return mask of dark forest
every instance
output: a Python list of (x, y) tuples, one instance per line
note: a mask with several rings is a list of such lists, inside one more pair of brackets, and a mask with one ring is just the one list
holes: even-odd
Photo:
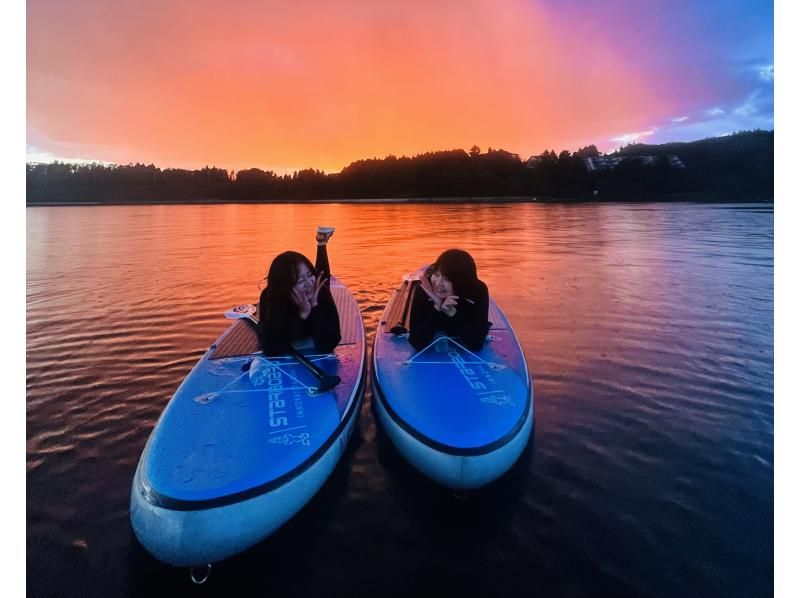
[[(774, 172), (774, 132), (757, 130), (691, 142), (655, 145), (633, 144), (602, 156), (594, 146), (558, 153), (549, 150), (526, 159), (501, 149), (459, 149), (426, 153), (410, 157), (389, 156), (355, 161), (338, 173), (327, 173), (311, 168), (284, 175), (254, 168), (235, 172), (216, 167), (191, 170), (164, 168), (141, 164), (116, 165), (59, 163), (26, 165), (26, 197), (28, 205), (42, 204), (235, 202), (244, 203), (295, 201), (394, 199), (413, 201), (460, 200), (464, 201), (499, 200), (613, 201), (694, 200), (725, 201), (772, 201)], [(585, 158), (620, 158), (613, 167), (589, 169)]]

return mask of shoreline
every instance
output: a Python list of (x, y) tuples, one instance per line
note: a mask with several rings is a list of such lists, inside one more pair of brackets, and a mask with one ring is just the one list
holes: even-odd
[(615, 203), (759, 203), (770, 204), (774, 203), (774, 198), (757, 198), (725, 197), (712, 194), (698, 193), (671, 194), (669, 195), (642, 195), (635, 198), (612, 198), (590, 197), (563, 198), (559, 197), (506, 196), (500, 197), (429, 197), (407, 198), (347, 198), (325, 199), (280, 199), (245, 201), (239, 200), (227, 200), (218, 198), (162, 201), (154, 200), (77, 201), (73, 202), (58, 201), (50, 202), (40, 201), (26, 202), (26, 207), (68, 207), (146, 205), (212, 205), (309, 204), (455, 204), (467, 205), (519, 203), (560, 204)]

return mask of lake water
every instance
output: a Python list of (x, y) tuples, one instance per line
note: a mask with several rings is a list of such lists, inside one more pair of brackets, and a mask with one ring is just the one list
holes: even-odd
[[(773, 205), (682, 204), (502, 204), (468, 205), (373, 204), (55, 207), (27, 208), (27, 587), (30, 596), (240, 595), (433, 594), (580, 596), (772, 596), (773, 587)], [(144, 444), (167, 401), (202, 354), (228, 325), (221, 312), (234, 305), (257, 300), (269, 261), (282, 250), (295, 249), (313, 257), (316, 224), (338, 227), (329, 247), (333, 272), (351, 289), (361, 308), (370, 344), (387, 299), (403, 274), (456, 245), (472, 252), (483, 280), (516, 329), (534, 381), (536, 418), (533, 439), (514, 469), (495, 483), (460, 500), (416, 473), (394, 450), (376, 421), (369, 392), (360, 415), (358, 430), (337, 469), (315, 498), (280, 531), (245, 553), (215, 565), (205, 586), (193, 586), (186, 570), (164, 566), (143, 550), (131, 531), (128, 508), (131, 480)]]

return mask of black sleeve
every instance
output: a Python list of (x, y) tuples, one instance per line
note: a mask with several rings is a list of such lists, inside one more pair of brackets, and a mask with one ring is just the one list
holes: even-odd
[(290, 340), (290, 329), (287, 314), (282, 317), (275, 311), (269, 303), (267, 288), (261, 294), (259, 304), (259, 319), (258, 332), (261, 349), (265, 356), (274, 356), (286, 354)]
[(453, 323), (466, 348), (472, 351), (476, 351), (482, 348), (490, 326), (488, 319), (489, 300), (488, 289), (484, 283), (480, 282), (469, 298), (471, 302), (465, 297), (459, 298), (456, 313), (453, 317)]
[(319, 273), (324, 273), (326, 278), (331, 276), (331, 275), (328, 255), (326, 245), (317, 245), (317, 249), (315, 265), (315, 270)]
[(418, 351), (424, 348), (431, 343), (436, 331), (436, 327), (435, 322), (437, 313), (427, 295), (421, 288), (417, 287), (414, 293), (411, 307), (409, 340), (410, 344)]
[(329, 288), (325, 286), (319, 291), (318, 303), (310, 312), (308, 319), (311, 335), (317, 350), (327, 353), (332, 351), (341, 341), (340, 323), (338, 311)]

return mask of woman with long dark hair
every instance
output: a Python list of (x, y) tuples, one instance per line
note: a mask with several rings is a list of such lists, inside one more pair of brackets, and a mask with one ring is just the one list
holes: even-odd
[(489, 298), (487, 286), (478, 278), (476, 264), (468, 252), (458, 249), (449, 249), (441, 254), (420, 279), (420, 283), (414, 294), (411, 308), (409, 341), (416, 350), (422, 350), (432, 342), (437, 331), (460, 338), (466, 348), (473, 351), (481, 350), (490, 326), (488, 320)]
[(318, 352), (329, 353), (341, 340), (340, 325), (338, 312), (329, 288), (330, 270), (326, 246), (335, 229), (328, 227), (318, 227), (316, 236), (317, 244), (316, 264), (312, 266), (310, 260), (298, 252), (286, 251), (275, 257), (267, 275), (267, 286), (261, 293), (259, 304), (259, 339), (263, 353), (268, 356), (285, 354), (291, 341), (311, 337)]

